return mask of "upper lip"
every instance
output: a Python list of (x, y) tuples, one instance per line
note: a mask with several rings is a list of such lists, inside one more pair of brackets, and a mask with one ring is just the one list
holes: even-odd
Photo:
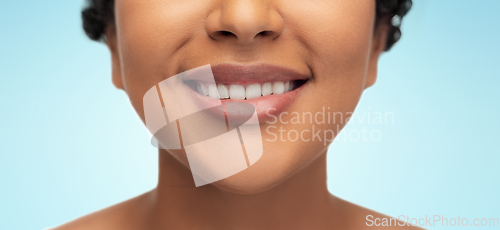
[[(250, 84), (268, 82), (283, 81), (306, 80), (311, 77), (294, 70), (286, 67), (264, 63), (252, 64), (221, 63), (223, 64), (219, 64), (211, 65), (212, 72), (216, 83), (225, 84)], [(184, 80), (196, 80), (196, 79), (185, 76)]]

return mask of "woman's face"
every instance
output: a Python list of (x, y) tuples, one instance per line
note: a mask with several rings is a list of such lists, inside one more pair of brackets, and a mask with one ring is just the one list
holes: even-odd
[[(242, 193), (253, 193), (268, 189), (294, 175), (326, 151), (328, 145), (343, 127), (349, 113), (354, 111), (364, 89), (375, 83), (378, 57), (384, 48), (386, 31), (386, 26), (375, 27), (375, 1), (315, 0), (198, 0), (191, 1), (178, 0), (115, 0), (115, 24), (106, 31), (107, 42), (112, 54), (114, 84), (126, 91), (135, 109), (144, 121), (143, 97), (147, 90), (163, 80), (184, 71), (208, 64), (215, 66), (229, 63), (236, 64), (243, 68), (266, 65), (283, 67), (294, 71), (307, 80), (303, 85), (281, 98), (289, 102), (265, 115), (259, 114), (264, 151), (260, 160), (247, 170), (215, 183), (220, 188)], [(184, 151), (167, 151), (188, 167)], [(322, 122), (321, 115), (315, 116), (318, 112), (335, 118)], [(269, 109), (269, 105), (259, 108), (259, 103), (255, 103), (258, 110)], [(273, 78), (264, 80), (273, 83)]]

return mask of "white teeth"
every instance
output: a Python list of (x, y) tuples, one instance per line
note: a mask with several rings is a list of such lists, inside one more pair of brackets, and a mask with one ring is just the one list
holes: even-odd
[(209, 97), (213, 98), (214, 99), (219, 99), (219, 95), (218, 90), (215, 84), (209, 84), (208, 87), (208, 93)]
[(229, 95), (231, 99), (240, 100), (244, 100), (246, 95), (245, 94), (245, 90), (244, 86), (240, 85), (237, 85), (231, 84), (229, 88)]
[(208, 96), (208, 88), (204, 83), (200, 83), (197, 85), (197, 89), (198, 93), (199, 93), (205, 96)]
[(246, 87), (246, 99), (248, 99), (248, 100), (256, 98), (261, 97), (261, 85), (259, 84), (253, 84)]
[(204, 95), (202, 88), (202, 83), (198, 83), (196, 89), (196, 90), (199, 94)]
[(266, 96), (272, 94), (272, 83), (268, 82), (266, 84), (265, 82), (262, 86), (262, 96)]
[(284, 83), (284, 92), (288, 92), (290, 87), (290, 82), (288, 81)]
[(220, 99), (225, 99), (229, 98), (229, 92), (228, 87), (222, 84), (218, 84), (218, 88), (217, 86), (218, 92)]
[(273, 82), (275, 83), (267, 82), (262, 84), (262, 85), (258, 83), (246, 86), (240, 85), (232, 84), (228, 86), (221, 84), (213, 84), (199, 83), (196, 88), (197, 92), (205, 96), (210, 97), (214, 99), (223, 99), (248, 100), (261, 97), (262, 96), (267, 96), (273, 94), (277, 95), (282, 94), (286, 92), (292, 91), (294, 87), (293, 81), (288, 81), (286, 82)]
[(285, 92), (285, 90), (284, 83), (282, 82), (274, 82), (273, 85), (273, 94), (281, 94)]

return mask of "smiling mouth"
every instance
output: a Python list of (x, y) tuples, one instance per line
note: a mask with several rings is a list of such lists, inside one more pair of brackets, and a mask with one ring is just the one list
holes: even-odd
[[(276, 115), (284, 111), (299, 98), (300, 92), (307, 88), (310, 79), (312, 79), (312, 75), (302, 74), (294, 70), (280, 66), (265, 64), (237, 64), (227, 63), (215, 65), (207, 65), (211, 71), (207, 71), (204, 67), (195, 69), (187, 73), (181, 74), (182, 81), (188, 90), (193, 102), (200, 108), (208, 108), (222, 105), (221, 108), (232, 102), (242, 102), (252, 104), (261, 123), (271, 119)], [(221, 118), (229, 116), (236, 117), (240, 116), (241, 111), (235, 110), (229, 111), (224, 108), (224, 114)], [(222, 116), (218, 113), (214, 113), (215, 116)]]
[(187, 77), (183, 79), (185, 84), (200, 95), (214, 99), (225, 101), (229, 100), (234, 101), (247, 101), (255, 99), (264, 99), (268, 96), (275, 96), (287, 93), (298, 89), (308, 81), (309, 77), (292, 70), (281, 67), (266, 64), (254, 65), (222, 64), (212, 66), (212, 71), (214, 76), (215, 84), (201, 81)]

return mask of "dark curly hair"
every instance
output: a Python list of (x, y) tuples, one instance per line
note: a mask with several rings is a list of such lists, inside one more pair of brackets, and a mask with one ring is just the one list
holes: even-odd
[[(107, 24), (114, 21), (114, 0), (87, 0), (87, 6), (82, 10), (83, 28), (89, 38), (95, 41), (103, 41), (105, 38), (105, 31)], [(376, 23), (386, 19), (390, 26), (386, 49), (387, 52), (400, 38), (401, 34), (400, 26), (403, 18), (409, 11), (412, 5), (412, 0), (376, 0)]]

